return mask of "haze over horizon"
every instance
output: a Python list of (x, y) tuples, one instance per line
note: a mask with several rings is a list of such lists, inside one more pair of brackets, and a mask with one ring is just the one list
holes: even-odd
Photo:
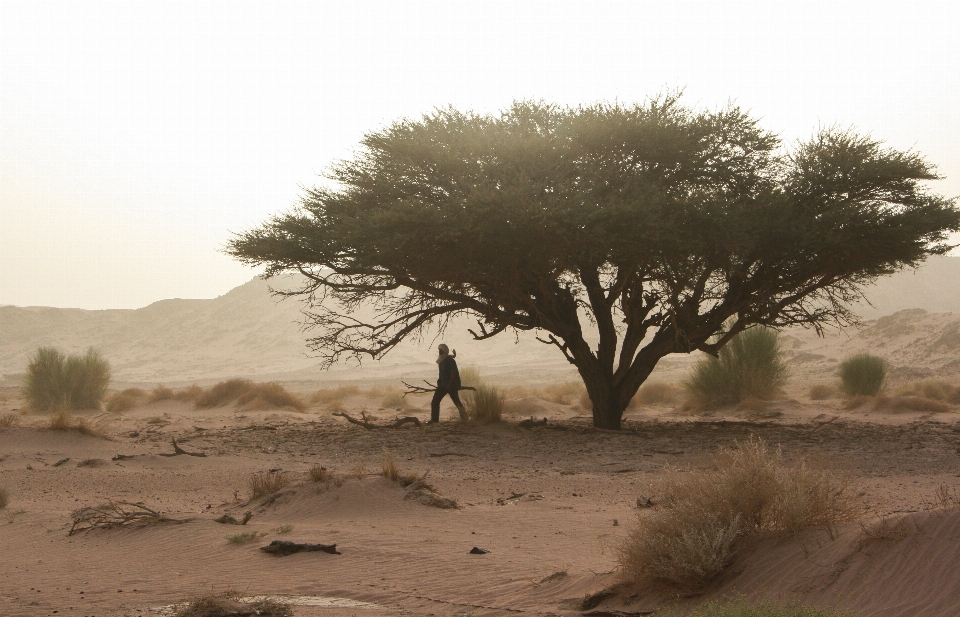
[(955, 108), (960, 96), (960, 9), (947, 2), (526, 2), (176, 3), (0, 2), (0, 264), (0, 304), (88, 308), (138, 308), (166, 298), (213, 298), (251, 279), (256, 273), (218, 252), (232, 232), (247, 229), (294, 204), (302, 186), (314, 185), (334, 160), (349, 156), (364, 133), (445, 105), (492, 113), (519, 99), (540, 99), (570, 106), (600, 101), (639, 102), (661, 92), (683, 89), (687, 103), (714, 109), (734, 100), (790, 143), (829, 125), (852, 126), (896, 148), (917, 150), (935, 164), (945, 179), (930, 186), (946, 196), (960, 195), (960, 127)]

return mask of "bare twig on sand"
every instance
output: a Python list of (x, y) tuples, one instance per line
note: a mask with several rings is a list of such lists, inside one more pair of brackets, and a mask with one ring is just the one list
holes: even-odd
[(199, 457), (206, 457), (206, 454), (202, 452), (190, 452), (182, 449), (177, 443), (175, 438), (171, 438), (172, 444), (174, 449), (174, 453), (170, 454), (161, 454), (158, 456), (163, 456), (170, 457), (180, 455), (185, 455)]
[(152, 509), (141, 503), (134, 503), (122, 501), (111, 502), (100, 506), (83, 508), (73, 513), (73, 523), (69, 532), (68, 536), (95, 528), (103, 529), (117, 527), (169, 522), (174, 523), (184, 523), (191, 519), (174, 519)]
[[(413, 385), (404, 381), (400, 382), (409, 389), (403, 394), (404, 398), (408, 394), (419, 394), (432, 393), (436, 391), (437, 386), (425, 380), (424, 383), (427, 384), (427, 387), (417, 385)], [(461, 386), (459, 390), (475, 391), (476, 387), (466, 386)]]
[(339, 411), (332, 414), (334, 416), (343, 417), (349, 422), (363, 427), (367, 429), (390, 428), (396, 428), (408, 423), (412, 423), (419, 427), (422, 424), (418, 418), (411, 416), (396, 419), (393, 423), (382, 425), (373, 424), (367, 417), (365, 412), (361, 412), (361, 417), (358, 419), (353, 417), (342, 411)]

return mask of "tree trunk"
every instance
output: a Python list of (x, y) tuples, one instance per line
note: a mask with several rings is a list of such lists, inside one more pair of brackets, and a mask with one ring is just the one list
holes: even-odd
[(592, 405), (593, 427), (611, 430), (620, 430), (622, 418), (626, 405), (622, 403), (618, 392), (606, 382), (601, 380), (591, 380), (592, 383), (585, 383)]

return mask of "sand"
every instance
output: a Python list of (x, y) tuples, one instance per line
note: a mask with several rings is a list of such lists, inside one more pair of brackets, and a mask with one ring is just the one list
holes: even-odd
[[(178, 400), (147, 404), (121, 414), (84, 412), (102, 436), (38, 429), (46, 417), (31, 413), (22, 416), (22, 426), (0, 429), (0, 485), (8, 490), (11, 503), (0, 512), (0, 544), (2, 548), (1, 615), (152, 615), (192, 595), (228, 590), (293, 598), (298, 604), (296, 615), (505, 614), (575, 615), (584, 597), (617, 584), (615, 548), (640, 513), (635, 503), (667, 469), (705, 465), (712, 450), (752, 435), (781, 446), (787, 458), (810, 454), (851, 479), (861, 520), (841, 525), (832, 537), (817, 529), (797, 535), (762, 537), (745, 546), (720, 580), (695, 598), (679, 598), (670, 593), (622, 594), (602, 602), (600, 609), (646, 611), (666, 603), (689, 604), (733, 595), (849, 608), (864, 616), (955, 615), (960, 611), (960, 511), (936, 507), (937, 487), (960, 487), (960, 407), (939, 414), (843, 408), (839, 400), (814, 402), (795, 395), (793, 399), (700, 417), (670, 406), (631, 409), (621, 432), (595, 430), (581, 408), (527, 397), (511, 404), (514, 414), (501, 423), (483, 426), (457, 423), (449, 406), (440, 425), (368, 431), (315, 406), (304, 412), (240, 410), (231, 405), (201, 412)], [(140, 501), (186, 523), (89, 531), (68, 537), (74, 510), (110, 500)], [(403, 471), (424, 474), (443, 496), (457, 500), (459, 509), (439, 509), (406, 498), (407, 490), (379, 475), (385, 451)], [(360, 394), (343, 401), (349, 413), (366, 409), (382, 422), (401, 414), (428, 418), (425, 396), (403, 411), (377, 409), (380, 399)], [(295, 482), (272, 497), (249, 501), (250, 474), (279, 468)], [(336, 544), (342, 554), (306, 553), (276, 558), (258, 549), (275, 539)], [(884, 518), (894, 525), (905, 520), (891, 538), (868, 538), (863, 531)], [(318, 463), (343, 478), (342, 484), (310, 482), (306, 472)], [(5, 388), (0, 413), (24, 407), (15, 388)], [(254, 515), (246, 527), (214, 523), (224, 513), (240, 518), (248, 509)], [(534, 413), (549, 420), (547, 426), (523, 430), (517, 421)], [(243, 531), (259, 534), (250, 544), (234, 545), (226, 537)], [(173, 456), (172, 437), (186, 450), (207, 456)], [(486, 555), (469, 554), (473, 546), (490, 551)]]

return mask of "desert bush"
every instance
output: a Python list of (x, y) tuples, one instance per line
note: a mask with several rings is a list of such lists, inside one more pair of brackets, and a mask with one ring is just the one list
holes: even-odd
[(557, 404), (570, 405), (576, 402), (582, 402), (581, 399), (587, 391), (582, 383), (572, 382), (565, 382), (567, 383), (553, 384), (545, 386), (540, 390), (539, 396), (544, 399)]
[(331, 477), (328, 469), (320, 464), (316, 464), (309, 469), (307, 473), (309, 479), (313, 482), (327, 482)]
[(84, 418), (75, 418), (68, 410), (60, 410), (50, 416), (46, 429), (49, 430), (63, 431), (74, 430), (82, 434), (89, 435), (98, 435), (97, 431), (90, 425), (89, 421)]
[(815, 607), (792, 604), (783, 605), (770, 602), (763, 602), (756, 604), (751, 604), (741, 601), (735, 602), (710, 602), (695, 608), (691, 611), (677, 612), (671, 609), (657, 610), (658, 615), (662, 613), (662, 617), (807, 617), (856, 617), (853, 613), (831, 609), (823, 609)]
[(403, 395), (403, 392), (398, 390), (393, 390), (385, 393), (381, 401), (381, 407), (387, 408), (398, 409), (404, 408), (406, 404), (406, 400)]
[(65, 355), (58, 349), (51, 347), (40, 347), (30, 359), (22, 390), (25, 398), (33, 409), (41, 411), (48, 411), (60, 408), (73, 410), (90, 409), (98, 409), (106, 393), (110, 380), (110, 364), (96, 351), (90, 348), (82, 355)]
[(288, 524), (284, 524), (277, 527), (272, 530), (278, 534), (285, 534), (289, 533), (293, 531), (293, 525)]
[(249, 379), (237, 378), (221, 382), (202, 392), (195, 401), (195, 407), (198, 409), (218, 407), (223, 406), (236, 400), (243, 394), (247, 392), (253, 388), (255, 384)]
[(392, 455), (388, 453), (384, 453), (382, 464), (382, 475), (389, 480), (397, 483), (404, 487), (411, 485), (419, 479), (418, 475), (414, 473), (404, 473), (400, 471)]
[(227, 536), (228, 542), (232, 544), (247, 544), (255, 541), (261, 537), (265, 536), (265, 534), (261, 532), (249, 531), (251, 532), (243, 532)]
[(261, 597), (249, 602), (242, 602), (239, 593), (233, 592), (194, 597), (182, 604), (174, 613), (174, 617), (226, 617), (244, 615), (256, 615), (260, 617), (293, 617), (293, 610), (289, 605), (267, 597)]
[(122, 393), (115, 393), (108, 398), (105, 406), (107, 411), (117, 413), (127, 411), (136, 407), (139, 402), (139, 399)]
[(671, 383), (661, 382), (649, 382), (642, 385), (630, 403), (630, 407), (645, 405), (672, 404), (678, 403), (682, 399), (683, 388)]
[(895, 393), (900, 396), (911, 396), (922, 397), (933, 400), (950, 403), (960, 403), (960, 388), (955, 387), (943, 381), (935, 380), (927, 380), (900, 387)]
[(158, 385), (149, 393), (148, 402), (157, 402), (167, 400), (172, 400), (176, 397), (173, 389), (163, 385)]
[(488, 385), (481, 382), (474, 391), (464, 391), (463, 401), (466, 412), (466, 419), (473, 422), (488, 423), (499, 422), (502, 418), (505, 401), (505, 396), (500, 388)]
[(248, 487), (251, 493), (251, 499), (256, 499), (260, 497), (272, 494), (289, 485), (292, 481), (287, 474), (283, 472), (259, 472), (251, 475), (248, 481)]
[(312, 404), (327, 404), (333, 402), (338, 402), (348, 396), (358, 395), (360, 391), (358, 387), (353, 385), (346, 385), (333, 388), (327, 388), (316, 391), (311, 397), (309, 402)]
[(808, 390), (808, 395), (811, 400), (826, 400), (832, 398), (837, 392), (835, 387), (829, 384), (815, 384)]
[[(937, 413), (947, 413), (951, 408), (946, 403), (921, 396), (895, 396), (891, 397), (879, 396), (875, 398), (875, 409), (895, 411), (925, 411)], [(863, 397), (855, 397), (859, 399)]]
[(707, 357), (696, 364), (691, 375), (683, 384), (693, 405), (703, 409), (713, 409), (724, 405), (735, 404), (747, 398), (769, 400), (781, 394), (788, 373), (782, 357), (778, 331), (769, 328), (757, 326), (737, 334), (719, 351), (719, 358)]
[(9, 502), (9, 496), (7, 490), (4, 488), (0, 487), (0, 510), (5, 509)]
[(787, 466), (779, 450), (770, 450), (763, 441), (752, 439), (715, 454), (712, 469), (676, 474), (663, 481), (658, 489), (660, 505), (654, 510), (646, 512), (638, 518), (638, 523), (618, 549), (618, 560), (621, 571), (627, 578), (660, 581), (683, 587), (695, 587), (710, 581), (730, 563), (737, 538), (765, 531), (793, 531), (809, 527), (824, 527), (832, 531), (834, 523), (852, 517), (845, 484), (837, 476), (802, 459)]
[(0, 428), (6, 428), (15, 427), (20, 425), (21, 419), (19, 415), (12, 412), (7, 412), (9, 413), (0, 414)]
[(237, 397), (237, 404), (249, 410), (289, 409), (299, 412), (305, 411), (307, 406), (300, 398), (290, 393), (280, 384), (275, 382), (255, 384)]
[(844, 360), (839, 367), (839, 374), (841, 385), (841, 390), (848, 396), (854, 397), (863, 395), (876, 396), (884, 386), (888, 369), (888, 363), (883, 359), (868, 353), (858, 353)]

